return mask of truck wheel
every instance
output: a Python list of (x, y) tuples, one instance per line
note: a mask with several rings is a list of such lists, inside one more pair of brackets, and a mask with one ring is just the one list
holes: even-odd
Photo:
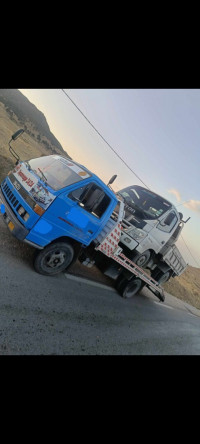
[(159, 274), (158, 272), (155, 278), (154, 278), (158, 283), (162, 285), (162, 284), (166, 282), (170, 279), (171, 275), (170, 271), (162, 272), (162, 270)]
[(122, 293), (120, 293), (121, 289), (121, 285), (122, 286), (128, 283), (128, 279), (122, 274), (116, 279), (115, 286), (115, 287), (120, 294)]
[(149, 250), (147, 250), (141, 254), (137, 254), (137, 255), (132, 257), (133, 262), (137, 265), (139, 266), (137, 267), (144, 267), (149, 262), (151, 254)]
[(47, 246), (42, 250), (37, 251), (33, 264), (36, 271), (41, 274), (46, 275), (54, 275), (59, 273), (68, 267), (72, 262), (74, 255), (74, 250), (71, 244), (64, 242), (58, 242)]
[(160, 269), (156, 268), (155, 269), (151, 271), (151, 277), (155, 280), (157, 280), (157, 276), (161, 273)]
[(142, 280), (138, 278), (136, 278), (129, 281), (125, 280), (121, 282), (121, 285), (119, 285), (119, 289), (118, 290), (122, 297), (125, 298), (130, 298), (137, 294), (140, 290), (142, 288), (143, 284)]

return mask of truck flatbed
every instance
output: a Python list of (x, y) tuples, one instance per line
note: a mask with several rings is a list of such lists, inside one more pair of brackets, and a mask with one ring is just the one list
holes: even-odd
[[(132, 280), (136, 278), (141, 280), (143, 286), (146, 285), (161, 301), (165, 301), (164, 289), (159, 285), (157, 281), (147, 274), (142, 268), (138, 267), (135, 263), (125, 256), (121, 247), (119, 247), (119, 243), (122, 231), (122, 226), (119, 220), (113, 225), (111, 230), (101, 241), (95, 248), (95, 250), (100, 252), (112, 259), (119, 264), (125, 269), (129, 271), (133, 275)], [(130, 282), (129, 278), (126, 283)]]

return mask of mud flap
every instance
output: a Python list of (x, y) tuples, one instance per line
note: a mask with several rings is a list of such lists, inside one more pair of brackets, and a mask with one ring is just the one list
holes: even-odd
[(160, 291), (155, 290), (149, 286), (147, 284), (147, 286), (151, 292), (152, 291), (155, 295), (157, 298), (158, 296), (158, 299), (162, 302), (166, 301), (165, 300), (164, 290), (163, 293), (158, 292)]

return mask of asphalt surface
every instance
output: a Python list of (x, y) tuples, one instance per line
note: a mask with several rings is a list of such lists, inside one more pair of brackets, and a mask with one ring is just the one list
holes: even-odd
[(77, 263), (68, 271), (53, 277), (48, 277), (37, 274), (32, 267), (33, 248), (16, 240), (8, 231), (0, 217), (0, 355), (196, 355), (200, 354), (200, 311), (170, 295), (166, 294), (165, 302), (161, 303), (155, 295), (146, 289), (132, 299), (123, 299), (115, 290), (110, 279), (106, 278), (97, 270), (92, 271), (84, 268)]

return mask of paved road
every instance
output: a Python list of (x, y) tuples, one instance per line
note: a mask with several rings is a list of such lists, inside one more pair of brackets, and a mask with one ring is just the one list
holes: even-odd
[(122, 299), (110, 285), (88, 281), (68, 273), (63, 273), (53, 277), (48, 277), (37, 274), (33, 269), (32, 264), (33, 249), (25, 244), (20, 243), (9, 234), (4, 224), (0, 220), (0, 355), (7, 355), (153, 355), (180, 355), (200, 354), (200, 319), (198, 310), (167, 294), (166, 301), (162, 303), (149, 291), (145, 288), (141, 294), (129, 300)]

